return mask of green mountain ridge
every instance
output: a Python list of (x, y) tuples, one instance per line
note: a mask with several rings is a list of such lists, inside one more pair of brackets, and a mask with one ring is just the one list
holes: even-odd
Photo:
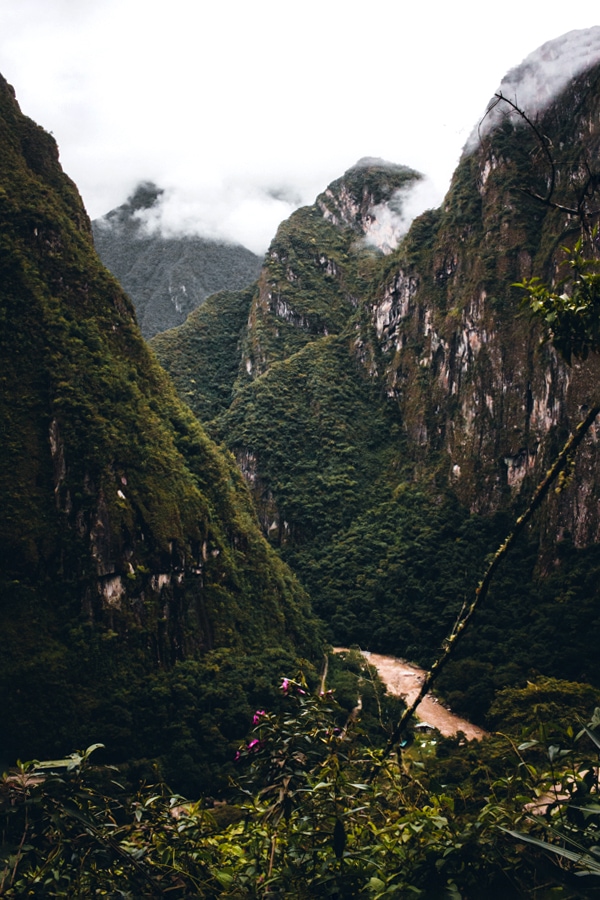
[[(2, 243), (2, 350), (0, 516), (1, 627), (0, 684), (3, 706), (0, 746), (4, 755), (64, 753), (65, 747), (103, 739), (118, 758), (158, 755), (178, 742), (150, 724), (153, 715), (173, 716), (177, 679), (187, 679), (188, 691), (204, 693), (222, 666), (242, 669), (246, 655), (273, 659), (275, 679), (285, 656), (291, 666), (297, 653), (314, 654), (319, 638), (304, 591), (260, 534), (250, 496), (230, 456), (216, 448), (174, 390), (141, 336), (129, 298), (95, 255), (90, 226), (74, 184), (61, 172), (55, 141), (21, 113), (9, 84), (0, 81), (0, 239)], [(212, 728), (214, 747), (226, 747), (236, 730), (220, 735), (216, 724), (199, 723), (201, 701), (194, 709), (195, 725), (186, 722), (188, 753), (206, 755), (206, 728)], [(226, 689), (223, 710), (237, 701), (247, 717), (253, 702)], [(148, 708), (150, 683), (163, 699)]]

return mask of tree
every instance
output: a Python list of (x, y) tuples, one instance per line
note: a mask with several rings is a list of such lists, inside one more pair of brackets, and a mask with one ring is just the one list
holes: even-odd
[[(584, 238), (581, 234), (573, 249), (562, 247), (565, 257), (562, 266), (567, 269), (567, 274), (554, 285), (549, 285), (537, 276), (527, 279), (517, 285), (525, 291), (525, 301), (529, 303), (532, 316), (541, 323), (553, 345), (570, 366), (573, 356), (583, 360), (592, 352), (599, 352), (600, 346), (600, 259), (586, 256), (584, 250)], [(592, 232), (593, 249), (598, 239), (597, 225)]]

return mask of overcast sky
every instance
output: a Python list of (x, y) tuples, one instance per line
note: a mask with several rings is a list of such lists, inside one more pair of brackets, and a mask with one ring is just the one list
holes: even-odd
[(163, 223), (167, 225), (241, 241), (257, 252), (264, 252), (277, 226), (298, 205), (312, 202), (318, 193), (362, 156), (375, 156), (412, 166), (431, 177), (429, 192), (422, 202), (437, 205), (441, 200), (465, 142), (506, 72), (541, 44), (568, 31), (600, 24), (597, 1), (580, 0), (575, 4), (506, 0), (502, 3), (378, 0), (352, 5), (346, 0), (307, 0), (288, 4), (281, 0), (0, 0), (0, 71), (15, 88), (22, 110), (56, 136), (64, 169), (76, 181), (90, 216), (97, 217), (123, 202), (139, 180), (152, 180), (166, 188), (170, 204)]

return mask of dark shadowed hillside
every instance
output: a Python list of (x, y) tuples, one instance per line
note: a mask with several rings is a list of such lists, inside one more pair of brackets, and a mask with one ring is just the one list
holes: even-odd
[[(261, 535), (247, 489), (229, 454), (218, 451), (176, 393), (141, 336), (130, 301), (94, 253), (90, 226), (73, 183), (61, 172), (55, 140), (21, 113), (9, 84), (0, 82), (1, 377), (0, 408), (0, 620), (3, 639), (0, 653), (1, 737), (2, 755), (58, 753), (96, 739), (109, 744), (114, 755), (126, 758), (171, 754), (172, 765), (192, 781), (202, 772), (202, 760), (225, 753), (238, 728), (245, 729), (253, 695), (280, 672), (281, 660), (312, 652), (317, 635), (304, 591)], [(259, 673), (273, 666), (269, 679)]]

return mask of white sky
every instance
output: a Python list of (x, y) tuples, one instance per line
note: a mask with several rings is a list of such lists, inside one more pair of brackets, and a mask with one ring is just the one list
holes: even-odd
[(97, 217), (124, 201), (139, 180), (154, 180), (168, 190), (163, 225), (241, 241), (258, 253), (265, 250), (278, 225), (299, 203), (312, 203), (317, 193), (363, 156), (376, 156), (415, 167), (432, 178), (430, 206), (441, 201), (463, 146), (505, 73), (541, 44), (564, 33), (600, 24), (597, 1), (580, 0), (572, 6), (553, 0), (506, 0), (502, 3), (383, 0), (351, 5), (349, 0), (246, 0), (0, 0), (0, 71), (15, 88), (22, 110), (56, 136), (64, 170), (77, 182), (90, 216)]

